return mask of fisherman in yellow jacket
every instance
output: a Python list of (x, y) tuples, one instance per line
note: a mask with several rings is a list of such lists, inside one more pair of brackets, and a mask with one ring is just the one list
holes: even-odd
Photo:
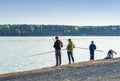
[(68, 56), (69, 64), (71, 64), (71, 58), (73, 63), (74, 63), (73, 50), (75, 48), (75, 44), (70, 40), (72, 39), (68, 39), (67, 52)]

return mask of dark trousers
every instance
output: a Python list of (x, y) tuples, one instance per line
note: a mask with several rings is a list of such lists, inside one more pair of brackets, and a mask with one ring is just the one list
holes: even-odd
[(61, 65), (61, 50), (55, 50), (56, 63), (56, 66)]
[(90, 60), (94, 60), (94, 50), (90, 50)]
[(73, 52), (67, 52), (68, 56), (69, 64), (71, 64), (71, 58), (74, 64), (74, 61)]

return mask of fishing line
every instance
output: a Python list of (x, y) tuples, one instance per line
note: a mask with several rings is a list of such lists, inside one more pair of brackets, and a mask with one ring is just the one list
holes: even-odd
[[(89, 50), (89, 48), (85, 48), (79, 47), (74, 47), (77, 48), (87, 50)], [(102, 50), (94, 50), (100, 52), (105, 52)]]
[[(31, 57), (41, 55), (48, 54), (56, 51), (49, 51), (41, 53), (28, 56), (25, 57)], [(89, 50), (89, 48), (78, 47), (74, 47), (80, 49)], [(105, 52), (102, 50), (94, 50), (100, 52)], [(66, 48), (65, 49), (61, 49), (62, 51), (67, 50)], [(54, 42), (55, 42), (54, 38), (52, 37), (51, 37)], [(68, 47), (66, 46), (68, 45), (64, 46), (63, 47)]]
[[(28, 56), (25, 57), (31, 57), (41, 55), (48, 54), (56, 51), (47, 51), (49, 52), (45, 52), (41, 53)], [(67, 49), (61, 49), (63, 51)]]
[[(45, 52), (41, 53), (28, 56), (25, 57), (31, 57), (36, 56), (43, 55), (55, 52), (56, 51), (47, 51), (49, 52)], [(88, 48), (74, 47), (79, 49), (90, 50)], [(99, 50), (94, 50), (99, 52), (103, 52), (105, 51)], [(68, 49), (61, 49), (63, 51)]]

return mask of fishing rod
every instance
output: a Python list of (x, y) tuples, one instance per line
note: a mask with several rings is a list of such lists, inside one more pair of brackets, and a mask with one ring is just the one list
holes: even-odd
[[(41, 53), (28, 56), (25, 57), (31, 57), (41, 55), (51, 53), (56, 51), (47, 51), (49, 52), (45, 52)], [(74, 48), (77, 48), (86, 50), (90, 50), (88, 48), (76, 47)], [(105, 51), (99, 50), (95, 50), (99, 52), (103, 52)], [(52, 40), (55, 42), (54, 38), (52, 36)], [(68, 50), (66, 49), (60, 49), (63, 50)]]
[[(41, 53), (28, 56), (25, 57), (31, 57), (41, 55), (48, 54), (56, 51), (47, 51), (49, 52), (45, 52)], [(77, 48), (86, 50), (90, 50), (88, 48), (76, 47), (74, 48)], [(95, 50), (99, 52), (103, 52), (105, 51), (99, 50)], [(61, 49), (63, 51), (68, 49)]]
[[(45, 52), (41, 53), (28, 56), (25, 57), (31, 57), (35, 56), (42, 55), (54, 52), (56, 51), (47, 51), (49, 52)], [(60, 49), (64, 51), (65, 50), (67, 49)]]
[[(49, 52), (45, 52), (41, 53), (28, 56), (25, 57), (31, 57), (41, 55), (51, 53), (56, 51), (47, 51)], [(52, 36), (52, 40), (55, 42), (54, 38)], [(67, 50), (65, 49), (60, 49), (63, 50)]]
[[(76, 47), (74, 48), (77, 48), (86, 50), (90, 50), (88, 48)], [(100, 52), (105, 52), (102, 50), (94, 50)]]
[(52, 37), (52, 39), (55, 43), (54, 37)]

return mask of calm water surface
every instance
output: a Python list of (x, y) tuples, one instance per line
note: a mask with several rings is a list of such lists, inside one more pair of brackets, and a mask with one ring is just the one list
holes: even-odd
[[(15, 72), (29, 70), (36, 69), (53, 66), (55, 65), (55, 53), (50, 51), (54, 51), (53, 45), (54, 41), (54, 37), (0, 37), (0, 74), (4, 73)], [(117, 36), (113, 37), (106, 37), (108, 36), (100, 37), (96, 37), (98, 36), (93, 37), (89, 37), (71, 36), (73, 37), (67, 36), (61, 36), (60, 38), (63, 42), (64, 45), (63, 49), (65, 49), (68, 43), (67, 39), (70, 38), (72, 39), (76, 46), (77, 47), (81, 47), (79, 48), (75, 48), (74, 53), (75, 62), (89, 61), (89, 50), (87, 50), (90, 44), (90, 41), (93, 40), (96, 45), (98, 50), (101, 50), (105, 52), (101, 52), (97, 51), (95, 53), (95, 59), (103, 59), (106, 55), (108, 50), (110, 49), (114, 49), (118, 54), (119, 55), (114, 55), (114, 57), (120, 57), (120, 47), (119, 49), (120, 43), (120, 37)], [(68, 60), (66, 50), (63, 50), (62, 53), (62, 64), (68, 64)], [(79, 49), (81, 48), (85, 48), (85, 49)], [(32, 55), (36, 55), (37, 56), (32, 56)], [(49, 52), (51, 53), (46, 53)], [(30, 56), (32, 57), (29, 57)]]

